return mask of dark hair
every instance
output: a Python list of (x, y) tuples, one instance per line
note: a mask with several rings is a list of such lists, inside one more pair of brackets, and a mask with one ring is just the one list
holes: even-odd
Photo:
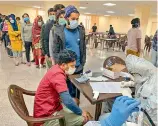
[(57, 4), (55, 5), (54, 6), (54, 11), (57, 12), (57, 11), (62, 9), (66, 7), (62, 4)]
[(68, 63), (73, 62), (77, 59), (77, 57), (76, 53), (70, 50), (67, 50), (65, 49), (58, 54), (58, 59), (57, 63), (60, 65), (64, 63)]
[(137, 28), (138, 27), (140, 23), (140, 19), (138, 18), (134, 18), (133, 20), (132, 18), (131, 25), (132, 23), (132, 28)]
[(20, 20), (20, 17), (16, 17), (16, 20)]
[(110, 26), (112, 26), (111, 24)]
[(5, 20), (8, 20), (9, 22), (9, 17), (7, 16), (6, 15)]
[(65, 14), (65, 11), (63, 10), (58, 10), (56, 14), (56, 18), (57, 22), (58, 20), (60, 16), (60, 15)]
[(54, 12), (54, 8), (49, 8), (48, 11), (48, 16), (50, 12)]
[(25, 14), (26, 15), (29, 17), (29, 14), (28, 13), (24, 13), (22, 16), (23, 19)]
[(73, 12), (69, 15), (67, 16), (70, 17), (72, 13), (80, 14), (78, 10), (73, 10), (75, 11), (71, 11)]

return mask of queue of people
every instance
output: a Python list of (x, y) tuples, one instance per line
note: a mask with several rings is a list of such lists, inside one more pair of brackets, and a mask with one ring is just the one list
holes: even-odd
[[(25, 51), (28, 66), (32, 65), (31, 64), (30, 57), (30, 52), (32, 48), (32, 50), (36, 68), (39, 68), (40, 66), (45, 67), (45, 59), (48, 70), (47, 72), (40, 82), (40, 83), (36, 92), (34, 103), (34, 117), (36, 118), (52, 116), (60, 115), (61, 114), (65, 116), (66, 126), (81, 126), (85, 124), (92, 119), (88, 112), (83, 110), (79, 107), (80, 99), (80, 92), (72, 83), (68, 78), (68, 75), (77, 74), (83, 74), (84, 66), (86, 62), (86, 49), (85, 34), (85, 30), (82, 25), (79, 25), (78, 22), (80, 16), (79, 12), (75, 6), (70, 5), (66, 7), (62, 4), (58, 4), (48, 10), (48, 19), (45, 25), (42, 16), (38, 15), (34, 20), (33, 25), (30, 21), (30, 16), (26, 13), (22, 16), (24, 23), (22, 24), (19, 20), (14, 14), (9, 15), (5, 25), (7, 24), (6, 29), (10, 43), (11, 48), (16, 66), (22, 63), (22, 48), (24, 44), (26, 53)], [(102, 126), (120, 126), (127, 121), (128, 117), (134, 112), (139, 112), (138, 106), (141, 104), (140, 101), (135, 99), (124, 96), (116, 98), (116, 99), (113, 105), (112, 111), (108, 117), (101, 118), (100, 122)], [(132, 24), (132, 29), (128, 33), (128, 54), (135, 54), (139, 56), (140, 50), (140, 42), (141, 36), (139, 33), (136, 37), (135, 32), (141, 33), (137, 28), (140, 24), (139, 19), (135, 19), (131, 22)], [(35, 126), (59, 126), (59, 120), (51, 120), (45, 123), (35, 124)], [(129, 67), (134, 67), (133, 63), (132, 65), (127, 61), (129, 68), (129, 71), (133, 71)], [(110, 34), (112, 35), (115, 33), (111, 25)], [(92, 28), (95, 32), (97, 29), (96, 25)], [(157, 52), (155, 49), (155, 43), (153, 46), (153, 50)], [(135, 41), (133, 38), (133, 36), (137, 38)], [(140, 93), (140, 96), (144, 96), (144, 94)], [(136, 60), (135, 61), (140, 59), (135, 59), (135, 57), (131, 57)], [(153, 60), (155, 63), (155, 56)], [(6, 43), (6, 47), (8, 46)]]

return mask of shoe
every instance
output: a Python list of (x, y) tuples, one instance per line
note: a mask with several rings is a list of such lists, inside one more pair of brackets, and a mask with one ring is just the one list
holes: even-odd
[(35, 62), (34, 58), (31, 62)]
[(19, 66), (19, 65), (18, 61), (16, 64), (15, 62), (15, 66)]
[(31, 66), (31, 63), (29, 62), (25, 63), (28, 65), (26, 66)]
[(12, 49), (10, 45), (7, 46), (8, 49)]
[(46, 68), (46, 65), (42, 65), (42, 68)]
[(40, 68), (39, 65), (36, 65), (36, 68)]

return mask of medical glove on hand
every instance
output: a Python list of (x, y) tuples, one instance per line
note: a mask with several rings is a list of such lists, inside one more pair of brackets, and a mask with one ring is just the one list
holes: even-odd
[(101, 120), (101, 126), (122, 126), (123, 122), (124, 124), (126, 120), (127, 122), (128, 117), (134, 112), (135, 112), (139, 111), (138, 107), (140, 104), (140, 102), (135, 100), (135, 99), (127, 97), (128, 96), (122, 96), (120, 97), (119, 97), (115, 100), (112, 110), (111, 114), (108, 116), (106, 120)]

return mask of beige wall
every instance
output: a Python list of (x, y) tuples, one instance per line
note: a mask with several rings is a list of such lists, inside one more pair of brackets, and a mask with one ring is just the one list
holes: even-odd
[[(109, 29), (109, 25), (112, 24), (114, 28), (115, 32), (123, 33), (127, 33), (130, 28), (131, 28), (131, 24), (130, 23), (133, 17), (125, 16), (113, 16), (107, 17), (103, 16), (99, 16), (99, 20), (98, 31), (103, 32), (110, 30)], [(147, 27), (146, 34), (149, 35), (151, 35), (153, 33), (152, 28), (153, 30), (152, 26), (156, 24), (154, 23), (157, 22), (157, 17), (155, 16), (153, 16), (149, 18), (149, 21), (147, 25), (146, 23)]]
[(28, 13), (30, 17), (32, 23), (35, 18), (37, 14), (37, 9), (33, 8), (26, 7), (13, 5), (1, 4), (0, 5), (0, 13), (7, 15), (11, 14), (12, 13), (16, 15), (18, 17), (22, 18), (22, 16), (24, 13)]

